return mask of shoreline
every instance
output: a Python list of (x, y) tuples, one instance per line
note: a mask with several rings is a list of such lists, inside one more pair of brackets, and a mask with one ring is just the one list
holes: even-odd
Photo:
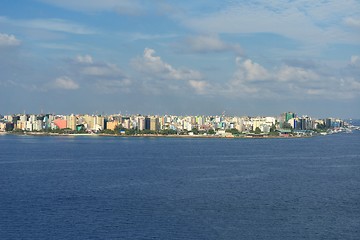
[(252, 135), (232, 136), (210, 135), (172, 135), (150, 134), (129, 135), (109, 134), (105, 134), (101, 133), (97, 134), (86, 133), (72, 134), (47, 133), (43, 132), (14, 132), (0, 132), (0, 135), (8, 135), (31, 136), (38, 136), (67, 137), (115, 137), (128, 138), (126, 137), (135, 138), (195, 138), (218, 139), (282, 139), (305, 138), (309, 138), (319, 136), (324, 136), (320, 134), (312, 135), (297, 135), (293, 136), (289, 135), (280, 136), (258, 135)]

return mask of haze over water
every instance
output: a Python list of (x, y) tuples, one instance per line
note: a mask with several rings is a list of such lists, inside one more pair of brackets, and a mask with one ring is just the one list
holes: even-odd
[(295, 139), (213, 139), (94, 137), (39, 137), (6, 135), (0, 137), (0, 239), (360, 239), (360, 132), (352, 134), (340, 134), (322, 137)]

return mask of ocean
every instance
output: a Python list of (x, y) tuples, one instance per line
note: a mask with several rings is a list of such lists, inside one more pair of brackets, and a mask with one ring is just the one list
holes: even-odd
[(308, 138), (268, 139), (229, 139), (102, 137), (83, 136), (67, 137), (0, 135), (0, 239), (232, 239), (360, 239), (360, 131), (349, 134), (337, 134)]

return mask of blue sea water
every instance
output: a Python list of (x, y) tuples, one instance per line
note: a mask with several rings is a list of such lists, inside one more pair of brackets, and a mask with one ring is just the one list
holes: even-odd
[(360, 131), (352, 134), (338, 134), (329, 136), (295, 139), (211, 139), (92, 137), (45, 137), (4, 135), (0, 137), (0, 239), (360, 239)]

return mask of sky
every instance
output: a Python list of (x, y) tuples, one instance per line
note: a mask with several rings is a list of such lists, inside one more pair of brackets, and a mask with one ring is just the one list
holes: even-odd
[(360, 0), (256, 0), (252, 1), (238, 0), (184, 0), (180, 1), (160, 0), (1, 0), (0, 5), (0, 114), (25, 113), (50, 113), (67, 114), (71, 113), (108, 114), (118, 113), (127, 114), (225, 115), (275, 116), (288, 111), (315, 117), (360, 118)]

